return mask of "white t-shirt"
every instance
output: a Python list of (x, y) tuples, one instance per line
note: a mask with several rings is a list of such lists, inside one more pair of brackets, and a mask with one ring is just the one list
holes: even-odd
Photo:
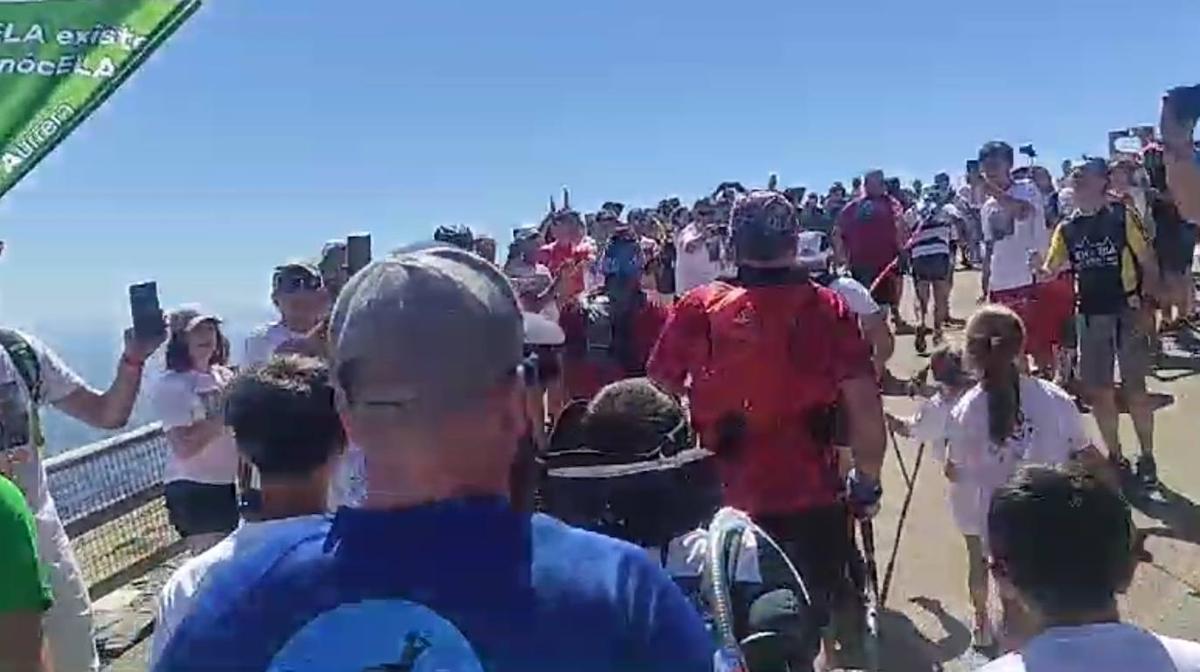
[(1099, 623), (1084, 626), (1051, 628), (1032, 639), (1019, 651), (1008, 654), (984, 666), (981, 672), (1200, 672), (1200, 643), (1164, 637), (1130, 624), (1118, 623)]
[[(702, 577), (706, 570), (708, 558), (707, 547), (708, 529), (700, 528), (674, 538), (669, 542), (664, 569), (673, 579), (696, 578)], [(741, 535), (741, 545), (738, 551), (737, 566), (735, 572), (735, 581), (742, 583), (761, 583), (763, 579), (760, 570), (757, 539), (755, 535), (750, 533)], [(655, 547), (646, 550), (656, 562), (663, 563), (661, 548)]]
[(951, 412), (958, 398), (949, 398), (939, 392), (933, 396), (921, 402), (913, 419), (910, 428), (910, 436), (917, 441), (926, 444), (931, 451), (931, 455), (939, 462), (945, 462), (947, 455), (947, 447)]
[[(232, 371), (215, 365), (210, 372), (191, 371), (183, 373), (169, 371), (160, 378), (152, 393), (152, 405), (165, 430), (186, 427), (220, 413), (221, 396), (225, 387), (232, 379)], [(229, 484), (235, 482), (238, 462), (236, 446), (231, 432), (227, 428), (196, 454), (183, 459), (172, 450), (169, 454), (164, 472), (164, 483), (184, 480), (209, 484)]]
[(245, 341), (242, 365), (247, 367), (265, 363), (274, 355), (279, 346), (289, 341), (306, 338), (308, 334), (292, 331), (280, 322), (275, 322), (257, 328), (249, 335)]
[[(53, 605), (43, 620), (48, 645), (57, 670), (95, 670), (100, 666), (92, 635), (92, 624), (90, 599), (69, 540), (50, 494), (41, 454), (37, 447), (27, 443), (13, 448), (18, 464), (14, 467), (13, 480), (22, 491), (36, 522), (39, 559), (46, 570), (53, 594)], [(59, 356), (37, 339), (26, 334), (20, 334), (34, 351), (40, 366), (41, 386), (41, 405), (55, 405), (76, 391), (87, 387), (82, 378), (66, 365)], [(0, 347), (0, 385), (16, 384), (18, 403), (27, 408), (30, 401), (30, 392), (6, 350)]]
[[(1008, 216), (995, 198), (988, 198), (981, 210), (984, 240), (993, 243), (989, 291), (1002, 291), (1031, 285), (1035, 281), (1030, 265), (1030, 254), (1035, 253), (1043, 260), (1049, 248), (1050, 235), (1046, 226), (1042, 196), (1034, 184), (1028, 180), (1012, 183), (1007, 192), (1009, 196), (1029, 203), (1033, 209), (1030, 217), (1023, 219)], [(1001, 224), (1011, 221), (1011, 231), (999, 230)]]
[[(504, 270), (519, 298), (528, 295), (539, 295), (546, 291), (553, 283), (554, 278), (548, 267), (542, 264), (526, 263), (516, 259), (505, 266)], [(559, 320), (560, 312), (557, 304), (552, 297), (538, 313), (555, 323)]]
[[(682, 295), (694, 288), (714, 282), (726, 268), (721, 261), (712, 261), (707, 246), (703, 243), (704, 233), (697, 225), (690, 224), (679, 232), (676, 242), (676, 295)], [(689, 252), (686, 247), (695, 244), (695, 249)]]
[(1094, 444), (1085, 430), (1083, 418), (1071, 397), (1053, 383), (1023, 375), (1019, 381), (1020, 406), (1015, 429), (1011, 437), (998, 445), (989, 437), (987, 396), (980, 383), (967, 391), (952, 409), (948, 426), (948, 460), (956, 466), (957, 478), (951, 485), (950, 502), (956, 523), (964, 534), (985, 536), (987, 511), (992, 493), (1009, 479), (1022, 464), (1061, 464), (1067, 462), (1074, 453)]
[(213, 571), (237, 557), (244, 558), (252, 554), (269, 559), (278, 555), (272, 553), (272, 546), (281, 552), (297, 540), (319, 531), (329, 517), (324, 515), (309, 515), (256, 522), (242, 522), (237, 529), (220, 542), (187, 562), (174, 572), (159, 594), (155, 627), (148, 657), (147, 669), (153, 669), (178, 626), (189, 614), (196, 597)]
[(829, 283), (828, 288), (835, 292), (845, 300), (851, 312), (858, 316), (874, 315), (880, 312), (880, 308), (877, 302), (872, 298), (868, 289), (859, 282), (849, 277), (841, 276)]

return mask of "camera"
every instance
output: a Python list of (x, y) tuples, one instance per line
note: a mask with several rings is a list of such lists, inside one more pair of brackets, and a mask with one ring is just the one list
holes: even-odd
[(1024, 155), (1032, 159), (1036, 158), (1038, 156), (1036, 150), (1032, 144), (1028, 144), (1024, 145), (1021, 145), (1018, 150), (1020, 154)]

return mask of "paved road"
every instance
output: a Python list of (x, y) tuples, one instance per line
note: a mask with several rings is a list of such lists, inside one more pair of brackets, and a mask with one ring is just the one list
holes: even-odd
[[(1169, 368), (1161, 368), (1148, 384), (1151, 391), (1170, 395), (1173, 399), (1157, 412), (1157, 455), (1166, 498), (1163, 502), (1141, 506), (1135, 522), (1152, 533), (1147, 546), (1156, 559), (1138, 569), (1133, 587), (1123, 602), (1124, 614), (1130, 620), (1168, 635), (1200, 639), (1200, 516), (1200, 466), (1200, 376), (1200, 358), (1190, 362), (1187, 353), (1170, 346), (1188, 346), (1200, 353), (1200, 336), (1183, 342), (1168, 342)], [(881, 620), (883, 631), (883, 669), (889, 672), (973, 669), (979, 662), (969, 660), (970, 624), (964, 552), (945, 503), (945, 482), (938, 465), (927, 459), (920, 472), (911, 509), (907, 519), (888, 608)], [(885, 477), (885, 508), (875, 525), (881, 573), (892, 545), (905, 490), (894, 454), (889, 455)], [(978, 291), (977, 274), (958, 273), (953, 298), (953, 315), (964, 318), (971, 314)], [(900, 337), (891, 369), (903, 379), (918, 370), (925, 362), (913, 351), (912, 337)], [(1121, 436), (1128, 455), (1137, 444), (1127, 416), (1122, 418)], [(913, 405), (908, 399), (889, 398), (886, 403), (891, 412), (911, 413)], [(910, 469), (916, 454), (916, 445), (901, 438), (901, 451)], [(906, 300), (911, 298), (911, 286), (906, 288)], [(911, 310), (906, 309), (904, 318), (911, 320)]]
[[(1157, 412), (1160, 473), (1170, 495), (1166, 502), (1137, 515), (1138, 526), (1154, 531), (1146, 546), (1156, 558), (1152, 564), (1140, 566), (1134, 584), (1123, 604), (1126, 618), (1164, 634), (1200, 640), (1200, 554), (1194, 546), (1200, 543), (1200, 509), (1192, 501), (1200, 499), (1200, 425), (1200, 376), (1200, 358), (1189, 364), (1181, 352), (1172, 360), (1173, 369), (1159, 369), (1160, 381), (1150, 381), (1150, 390), (1171, 395), (1174, 401)], [(920, 469), (911, 509), (906, 524), (888, 607), (882, 615), (882, 671), (891, 672), (957, 671), (975, 669), (984, 661), (970, 651), (969, 606), (965, 585), (966, 569), (962, 545), (945, 504), (945, 483), (938, 465), (927, 459)], [(885, 569), (905, 491), (894, 454), (889, 454), (885, 479), (885, 507), (876, 522), (880, 572)], [(975, 273), (959, 273), (956, 278), (953, 312), (956, 317), (967, 317), (973, 308), (979, 280)], [(915, 354), (911, 337), (900, 337), (891, 369), (900, 377), (909, 377), (926, 361)], [(127, 654), (113, 669), (141, 670), (145, 647), (138, 647)], [(893, 413), (912, 413), (913, 401), (889, 397), (886, 404)], [(915, 461), (916, 445), (901, 438), (900, 449), (910, 469)], [(1131, 449), (1137, 445), (1126, 416), (1122, 426), (1123, 443)], [(1194, 349), (1200, 353), (1200, 337), (1196, 337)]]

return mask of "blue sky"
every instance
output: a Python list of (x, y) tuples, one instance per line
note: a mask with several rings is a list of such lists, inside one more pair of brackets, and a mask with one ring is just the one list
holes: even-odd
[(9, 245), (0, 265), (0, 310), (6, 323), (59, 331), (127, 320), (126, 285), (144, 278), (157, 278), (166, 304), (199, 300), (243, 323), (269, 313), (266, 295), (270, 268), (288, 257), (315, 253), (323, 241), (360, 230), (374, 233), (377, 249), (425, 238), (437, 223), (462, 222), (498, 234), (540, 217), (549, 195), (570, 184), (575, 202), (590, 208), (609, 198), (648, 204), (669, 193), (693, 198), (726, 178), (761, 184), (773, 169), (785, 185), (824, 186), (874, 165), (927, 180), (937, 170), (957, 171), (984, 139), (1034, 142), (1047, 161), (1103, 150), (1108, 129), (1155, 120), (1160, 92), (1171, 85), (1199, 81), (1200, 2), (1160, 0), (1148, 5), (1109, 0), (1007, 0), (1001, 3), (784, 0), (741, 5), (700, 0), (587, 1), (209, 0), (201, 12), (100, 111), (0, 204), (0, 234)]

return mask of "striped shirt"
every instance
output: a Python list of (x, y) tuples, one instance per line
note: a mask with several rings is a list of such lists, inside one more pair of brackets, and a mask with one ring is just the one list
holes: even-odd
[(953, 233), (953, 223), (958, 211), (951, 205), (946, 205), (938, 208), (933, 216), (923, 217), (916, 207), (909, 211), (912, 217), (911, 230), (915, 231), (909, 252), (913, 258), (940, 255), (950, 255), (950, 243)]

